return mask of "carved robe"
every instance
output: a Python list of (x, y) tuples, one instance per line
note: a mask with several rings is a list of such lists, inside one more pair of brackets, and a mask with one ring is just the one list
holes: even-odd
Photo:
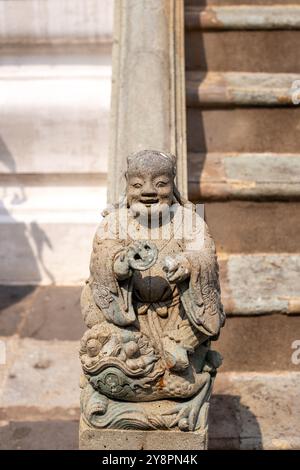
[[(206, 224), (197, 216), (198, 227), (195, 234), (184, 236), (178, 233), (178, 226), (181, 230), (183, 225), (169, 221), (164, 228), (167, 238), (159, 236), (153, 240), (158, 250), (158, 256), (154, 266), (144, 271), (134, 271), (132, 276), (127, 280), (119, 281), (113, 271), (114, 261), (124, 248), (135, 242), (129, 234), (142, 232), (139, 222), (135, 220), (127, 209), (120, 209), (120, 211), (109, 214), (103, 221), (95, 236), (90, 269), (91, 275), (89, 282), (93, 299), (98, 309), (97, 314), (92, 308), (87, 314), (86, 323), (90, 326), (104, 320), (121, 328), (130, 327), (140, 332), (148, 338), (160, 360), (160, 367), (176, 371), (183, 371), (189, 367), (190, 358), (197, 347), (208, 340), (216, 338), (225, 319), (221, 302), (218, 275), (218, 269), (213, 241), (208, 232)], [(180, 253), (184, 253), (191, 263), (191, 276), (180, 284), (170, 284), (162, 267), (165, 256), (171, 256)], [(183, 208), (177, 204), (176, 213), (182, 218)], [(120, 230), (123, 234), (123, 239), (120, 239)], [(127, 225), (124, 231), (124, 220)], [(166, 232), (166, 226), (171, 230)]]

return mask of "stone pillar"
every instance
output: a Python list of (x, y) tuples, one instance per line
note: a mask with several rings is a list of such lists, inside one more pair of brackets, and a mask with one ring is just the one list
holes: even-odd
[(127, 154), (144, 149), (157, 149), (175, 154), (177, 158), (177, 183), (182, 195), (187, 196), (185, 103), (184, 57), (184, 11), (183, 0), (116, 0), (115, 5), (112, 99), (111, 114), (111, 136), (108, 196), (109, 202), (116, 202), (124, 190), (124, 173)]

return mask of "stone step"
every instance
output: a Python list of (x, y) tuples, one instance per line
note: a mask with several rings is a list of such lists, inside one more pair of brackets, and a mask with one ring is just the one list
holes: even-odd
[[(0, 286), (0, 329), (3, 342), (10, 341), (10, 337), (28, 338), (32, 340), (41, 341), (41, 344), (54, 341), (71, 342), (79, 341), (85, 330), (80, 311), (80, 297), (82, 286)], [(213, 344), (213, 348), (217, 348), (224, 357), (223, 371), (260, 371), (287, 370), (296, 371), (300, 368), (292, 359), (294, 342), (299, 340), (300, 322), (300, 315), (289, 316), (280, 314), (271, 315), (245, 316), (228, 316), (218, 342)], [(247, 347), (241, 348), (241, 339)]]
[[(1, 418), (0, 439), (2, 449), (34, 449), (77, 448), (77, 434), (79, 414), (79, 383), (80, 369), (78, 357), (79, 342), (53, 341), (43, 341), (28, 339), (12, 338), (6, 341), (8, 362), (0, 367), (1, 374), (0, 389), (1, 403), (0, 414)], [(273, 371), (272, 373), (246, 372), (220, 372), (217, 377), (210, 408), (209, 447), (216, 449), (295, 449), (300, 447), (299, 436), (300, 411), (297, 396), (300, 383), (300, 372), (291, 372)]]
[(29, 338), (37, 340), (48, 341), (56, 340), (68, 342), (79, 341), (85, 330), (85, 326), (82, 319), (80, 309), (80, 296), (84, 283), (79, 286), (63, 286), (59, 285), (39, 286), (26, 286), (0, 285), (0, 327), (1, 335), (6, 338), (18, 336), (22, 338)]
[[(58, 186), (38, 187), (22, 186), (5, 188), (6, 193), (0, 215), (1, 231), (1, 245), (0, 258), (2, 268), (0, 282), (4, 284), (49, 284), (54, 283), (66, 285), (82, 284), (87, 277), (93, 235), (101, 218), (101, 211), (105, 206), (106, 186)], [(222, 236), (218, 235), (219, 225), (218, 215), (208, 211), (208, 223), (213, 218), (212, 232), (215, 236), (221, 264), (221, 275), (224, 303), (228, 313), (243, 314), (277, 312), (298, 313), (300, 308), (298, 282), (300, 262), (299, 256), (294, 254), (297, 250), (297, 237), (295, 237), (295, 250), (290, 246), (290, 253), (283, 252), (276, 255), (276, 250), (284, 246), (284, 225), (281, 232), (274, 226), (282, 221), (277, 219), (273, 220), (274, 230), (279, 241), (274, 251), (265, 254), (259, 251), (260, 242), (255, 250), (255, 233), (252, 228), (252, 252), (249, 248), (244, 255), (242, 249), (224, 250), (222, 240), (230, 237), (230, 230), (223, 222)], [(293, 214), (297, 221), (297, 205)], [(247, 214), (239, 212), (239, 218)], [(278, 214), (285, 210), (283, 205)], [(24, 265), (28, 266), (24, 273)], [(266, 283), (264, 276), (268, 279)]]
[(300, 242), (300, 219), (299, 215), (300, 205), (299, 201), (270, 201), (266, 202), (260, 201), (240, 201), (236, 200), (222, 201), (213, 201), (211, 199), (205, 202), (204, 210), (205, 218), (207, 222), (211, 233), (215, 241), (218, 252), (230, 254), (276, 253), (278, 252), (295, 253), (299, 250)]
[(39, 44), (44, 43), (48, 44), (67, 43), (90, 43), (111, 41), (112, 34), (113, 12), (113, 1), (83, 0), (34, 0), (21, 1), (17, 0), (0, 0), (0, 15), (1, 19), (0, 40), (0, 44)]
[[(65, 236), (66, 229), (64, 225), (61, 230), (54, 224), (42, 224), (32, 223), (29, 227), (29, 236), (26, 232), (26, 225), (15, 226), (11, 224), (1, 227), (7, 241), (2, 243), (1, 258), (3, 269), (1, 284), (26, 285), (32, 285), (57, 283), (63, 285), (83, 285), (84, 281), (88, 276), (88, 267), (91, 249), (92, 236), (95, 231), (95, 225), (84, 224), (82, 228), (76, 224), (70, 224), (71, 235)], [(300, 267), (300, 258), (298, 253), (274, 253), (230, 254), (218, 252), (222, 293), (222, 299), (227, 313), (233, 315), (262, 315), (268, 313), (282, 313), (293, 315), (300, 313), (299, 271)], [(12, 247), (13, 243), (9, 243), (9, 235), (12, 239), (13, 230), (9, 231), (9, 226), (18, 230), (18, 240), (23, 234), (23, 246), (13, 251)], [(80, 248), (80, 254), (73, 258), (68, 258), (64, 255), (68, 250), (72, 255), (72, 248), (68, 245), (75, 240)], [(24, 274), (22, 269), (22, 257), (26, 259), (29, 267)], [(64, 242), (59, 244), (63, 232), (64, 236)], [(85, 236), (85, 232), (89, 236), (86, 241)], [(31, 239), (35, 242), (30, 245)], [(57, 247), (53, 241), (57, 241)]]
[(291, 315), (300, 313), (300, 291), (299, 287), (300, 257), (298, 253), (292, 254), (281, 253), (265, 254), (261, 253), (245, 255), (243, 254), (233, 254), (219, 253), (218, 256), (220, 268), (220, 272), (222, 295), (225, 310), (228, 314), (239, 315), (262, 315), (268, 313), (285, 313)]
[(250, 316), (227, 316), (225, 327), (222, 330), (218, 341), (212, 344), (212, 348), (218, 350), (224, 359), (221, 371), (232, 372), (272, 372), (276, 370), (300, 372), (300, 367), (299, 363), (300, 353), (294, 350), (300, 346), (300, 315), (288, 316), (280, 314), (270, 314), (272, 315)]
[(239, 107), (218, 109), (187, 108), (187, 143), (189, 152), (210, 153), (291, 153), (299, 154), (300, 145), (300, 130), (298, 124), (298, 117), (299, 111), (298, 106), (293, 107), (271, 108)]
[(106, 180), (100, 178), (96, 181), (88, 175), (88, 182), (83, 178), (75, 179), (72, 185), (58, 175), (52, 179), (47, 177), (43, 178), (33, 176), (33, 182), (27, 181), (17, 176), (13, 185), (10, 180), (1, 188), (0, 223), (1, 242), (0, 247), (0, 262), (1, 266), (0, 283), (11, 284), (47, 284), (56, 283), (64, 285), (82, 284), (88, 275), (88, 269), (93, 237), (97, 226), (101, 219), (101, 213), (106, 205)]
[[(0, 214), (1, 232), (1, 245), (0, 256), (2, 268), (0, 282), (4, 284), (47, 284), (56, 283), (64, 285), (82, 284), (87, 277), (93, 235), (101, 218), (101, 211), (105, 206), (106, 187), (76, 187), (8, 188), (7, 201)], [(234, 230), (235, 236), (232, 236), (233, 219), (247, 228), (246, 218), (251, 226), (251, 220), (246, 211), (239, 207), (226, 226), (226, 211), (220, 205), (215, 213), (209, 205), (206, 218), (216, 241), (222, 269), (221, 275), (225, 307), (229, 313), (238, 314), (265, 313), (274, 311), (292, 313), (298, 313), (300, 307), (297, 280), (299, 273), (299, 256), (292, 254), (298, 251), (298, 234), (290, 244), (285, 243), (285, 232), (287, 228), (284, 224), (285, 219), (291, 224), (296, 221), (291, 229), (297, 234), (298, 208), (296, 204), (293, 210), (285, 214), (282, 220), (275, 217), (267, 231), (271, 240), (268, 253), (258, 252), (268, 245), (268, 236), (263, 244), (255, 239), (265, 238), (258, 231), (259, 225), (252, 227), (243, 243), (239, 242), (235, 245), (235, 239), (244, 234), (242, 229)], [(248, 283), (249, 273), (252, 273), (253, 283), (252, 290), (248, 293)], [(276, 250), (283, 252), (284, 246), (289, 246), (290, 253), (276, 255)], [(279, 206), (277, 215), (284, 213), (287, 206)], [(259, 222), (258, 214), (253, 206), (251, 210)], [(220, 229), (220, 210), (223, 222)], [(272, 225), (277, 236), (272, 235)], [(268, 213), (269, 205), (263, 209)], [(268, 283), (264, 281), (264, 276), (268, 277)], [(283, 273), (281, 269), (281, 263), (285, 268)], [(274, 251), (270, 251), (273, 242)], [(263, 223), (268, 225), (268, 218)], [(281, 224), (281, 228), (277, 228), (277, 224)], [(251, 246), (247, 242), (251, 238)], [(24, 265), (28, 266), (24, 273)], [(294, 219), (290, 219), (291, 213)], [(239, 270), (243, 275), (239, 276)]]
[(0, 421), (0, 441), (1, 439), (0, 449), (11, 450), (78, 450), (79, 419), (73, 420), (50, 420), (47, 418), (46, 420), (8, 421)]
[(300, 448), (299, 430), (300, 416), (300, 408), (296, 397), (300, 376), (299, 372), (285, 373), (275, 371), (271, 373), (220, 373), (217, 377), (211, 403), (210, 418), (209, 447), (216, 449), (264, 449), (283, 450)]
[(187, 70), (195, 70), (219, 72), (229, 72), (274, 73), (300, 73), (300, 56), (294, 53), (295, 44), (299, 44), (300, 34), (300, 30), (274, 30), (240, 31), (236, 30), (226, 31), (213, 31), (187, 30), (185, 36), (185, 60)]
[[(99, 58), (95, 60), (96, 51), (92, 51), (88, 62), (89, 51), (86, 49), (85, 63), (78, 54), (71, 58), (65, 54), (59, 56), (62, 63), (57, 63), (54, 52), (50, 53), (52, 64), (47, 55), (43, 56), (44, 64), (31, 64), (28, 56), (24, 55), (22, 61), (0, 66), (0, 104), (1, 108), (0, 125), (1, 134), (0, 141), (0, 173), (27, 173), (31, 174), (56, 173), (103, 173), (107, 172), (108, 137), (111, 79), (111, 60), (109, 50), (98, 49)], [(76, 56), (80, 63), (76, 65)]]
[(1, 420), (52, 419), (73, 419), (78, 417), (79, 411), (79, 388), (80, 368), (78, 350), (79, 352), (79, 341), (40, 341), (27, 338), (21, 339), (15, 337), (5, 339), (7, 363), (1, 366), (0, 385), (1, 403), (0, 414)]
[(286, 29), (300, 29), (300, 6), (291, 3), (290, 5), (223, 5), (212, 5), (208, 7), (200, 6), (185, 6), (185, 25), (188, 30), (259, 30)]
[(186, 92), (187, 106), (190, 107), (212, 106), (210, 107), (237, 106), (283, 106), (299, 104), (300, 92), (299, 94), (300, 85), (299, 74), (272, 74), (258, 73), (226, 72), (222, 73), (214, 72), (207, 72), (191, 71), (186, 73)]
[(188, 153), (188, 168), (189, 196), (193, 201), (214, 199), (221, 200), (231, 199), (266, 200), (287, 199), (300, 199), (300, 154), (246, 153)]
[(287, 5), (296, 4), (295, 0), (185, 0), (185, 8), (189, 6), (225, 6), (223, 5), (231, 6), (244, 5), (253, 6), (253, 3), (258, 6), (259, 5), (268, 5), (272, 6), (277, 5)]

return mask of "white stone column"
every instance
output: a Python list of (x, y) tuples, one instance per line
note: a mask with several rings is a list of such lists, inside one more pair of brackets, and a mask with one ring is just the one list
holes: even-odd
[(184, 27), (183, 0), (115, 0), (115, 13), (114, 35), (112, 103), (111, 114), (111, 137), (109, 177), (109, 202), (116, 202), (124, 189), (124, 171), (127, 154), (143, 149), (154, 149), (175, 153), (178, 159), (178, 185), (183, 194), (187, 193), (186, 170), (185, 94), (184, 65)]
[(106, 199), (110, 96), (113, 0), (0, 0), (0, 109), (0, 284), (82, 284), (87, 275), (91, 243), (97, 224), (101, 221), (101, 212), (106, 205)]

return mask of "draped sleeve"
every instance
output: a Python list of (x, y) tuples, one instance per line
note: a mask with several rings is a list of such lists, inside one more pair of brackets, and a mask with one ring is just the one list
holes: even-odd
[(125, 248), (126, 240), (120, 240), (118, 236), (117, 224), (118, 220), (118, 212), (114, 211), (106, 216), (98, 228), (93, 241), (93, 249), (90, 264), (90, 275), (89, 282), (94, 301), (103, 314), (106, 320), (118, 326), (126, 326), (132, 324), (136, 319), (134, 310), (132, 304), (132, 283), (131, 278), (123, 281), (118, 281), (114, 273), (113, 267), (116, 256)]
[(197, 227), (193, 234), (187, 237), (185, 241), (185, 254), (190, 261), (191, 269), (191, 274), (189, 279), (179, 287), (180, 289), (182, 302), (188, 317), (193, 326), (199, 331), (212, 339), (217, 339), (220, 329), (225, 324), (225, 314), (221, 300), (221, 296), (219, 278), (219, 269), (214, 242), (204, 221), (200, 216), (196, 215), (197, 219)]

